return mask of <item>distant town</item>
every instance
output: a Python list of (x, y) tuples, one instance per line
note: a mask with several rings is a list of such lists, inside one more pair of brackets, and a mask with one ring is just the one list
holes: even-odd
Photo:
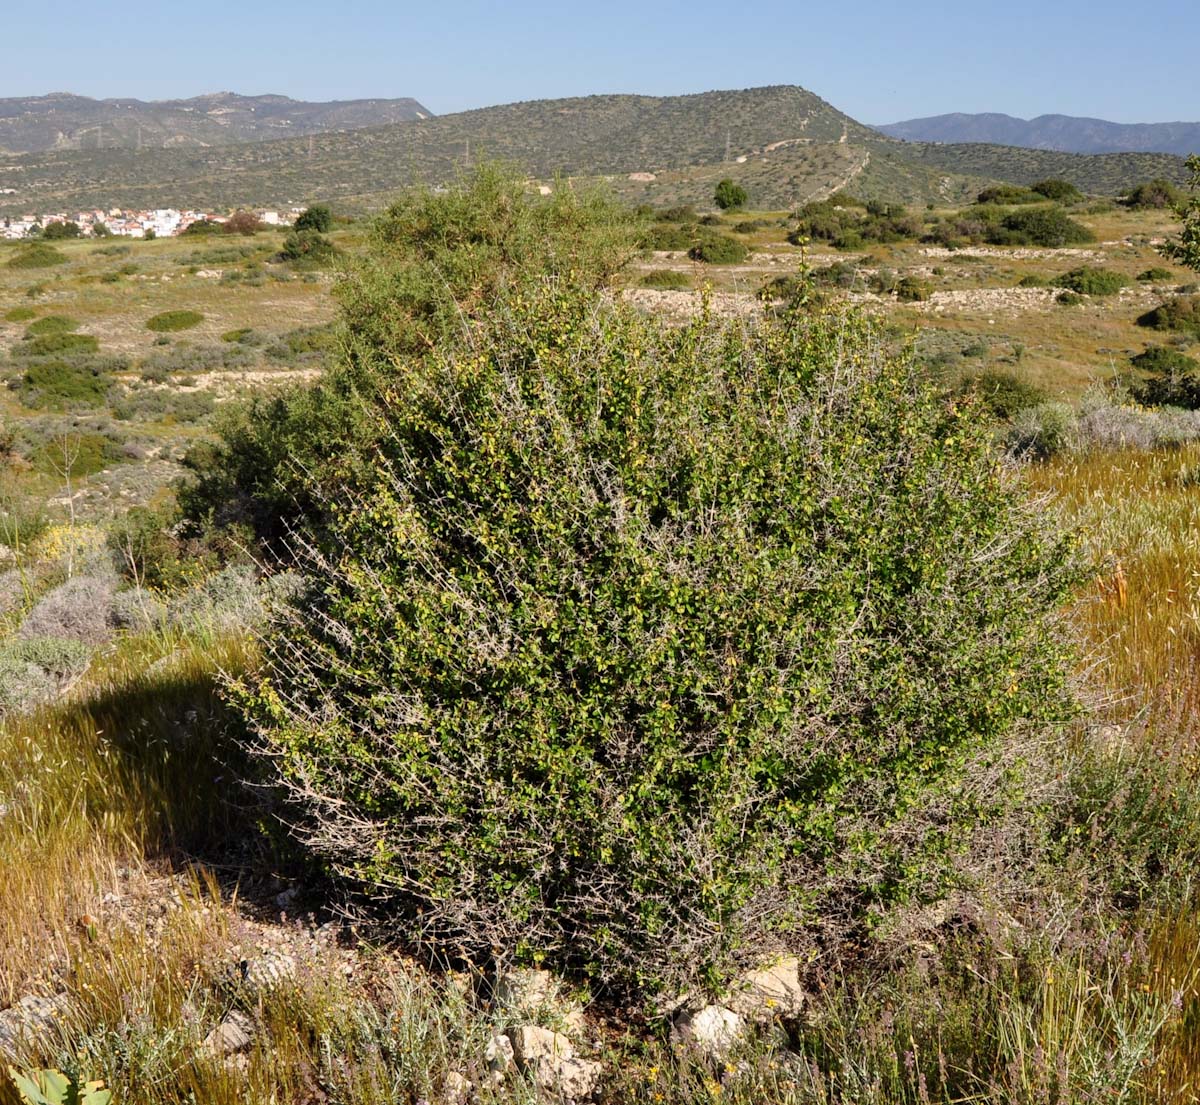
[[(79, 235), (85, 237), (117, 236), (135, 238), (171, 237), (181, 234), (197, 223), (225, 224), (234, 215), (192, 210), (163, 209), (147, 210), (131, 210), (113, 208), (107, 211), (95, 210), (39, 216), (31, 214), (18, 217), (0, 218), (0, 238), (9, 240), (38, 237), (54, 224), (73, 224), (79, 228)], [(286, 226), (292, 224), (304, 208), (298, 207), (284, 211), (274, 210), (251, 211), (261, 225)]]

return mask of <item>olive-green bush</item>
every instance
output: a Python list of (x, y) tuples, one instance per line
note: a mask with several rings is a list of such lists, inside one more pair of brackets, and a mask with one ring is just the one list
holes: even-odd
[(51, 267), (66, 263), (69, 257), (52, 246), (36, 242), (21, 247), (15, 255), (7, 261), (7, 267), (14, 269), (30, 269)]
[(145, 328), (158, 333), (174, 332), (192, 328), (200, 324), (205, 320), (205, 316), (199, 312), (191, 310), (174, 310), (155, 315), (146, 321)]
[(32, 357), (36, 358), (54, 356), (88, 354), (96, 353), (99, 349), (99, 340), (91, 335), (54, 331), (33, 337), (14, 348), (13, 355), (19, 358)]
[(691, 286), (691, 281), (686, 273), (668, 269), (655, 269), (645, 274), (641, 279), (641, 283), (644, 287), (664, 289), (683, 289)]
[(470, 340), (471, 329), (500, 292), (512, 293), (547, 274), (562, 274), (582, 288), (600, 288), (635, 255), (641, 227), (629, 212), (601, 193), (560, 187), (549, 199), (530, 194), (522, 174), (487, 163), (445, 190), (417, 189), (401, 197), (373, 223), (366, 249), (350, 259), (335, 292), (343, 307), (339, 327), (309, 327), (284, 335), (264, 348), (267, 358), (288, 365), (311, 364), (329, 368), (320, 383), (282, 396), (257, 397), (244, 405), (229, 405), (216, 417), (216, 441), (195, 447), (186, 461), (198, 478), (180, 499), (192, 529), (247, 526), (260, 542), (276, 547), (295, 521), (322, 513), (301, 479), (302, 473), (320, 471), (332, 479), (356, 463), (363, 405), (389, 378), (392, 359)]
[(116, 382), (103, 358), (85, 357), (75, 358), (56, 358), (40, 359), (28, 367), (20, 378), (17, 389), (23, 403), (32, 408), (70, 409), (76, 407), (96, 407), (105, 402), (112, 391)]
[(718, 183), (714, 195), (714, 201), (721, 210), (734, 210), (745, 206), (748, 200), (748, 195), (744, 187), (731, 179), (725, 178)]
[(1054, 279), (1054, 285), (1083, 295), (1096, 296), (1107, 296), (1116, 294), (1123, 288), (1128, 286), (1133, 282), (1124, 274), (1114, 270), (1090, 266), (1081, 266)]
[(709, 232), (703, 235), (689, 251), (689, 256), (694, 260), (712, 264), (730, 264), (742, 262), (748, 255), (749, 251), (744, 243), (727, 235)]
[(66, 316), (56, 315), (51, 315), (43, 317), (32, 323), (25, 331), (25, 339), (29, 339), (52, 334), (71, 333), (78, 329), (79, 325), (77, 321)]
[(989, 235), (989, 240), (997, 244), (1030, 245), (1054, 248), (1094, 241), (1094, 237), (1090, 231), (1057, 207), (1041, 206), (1015, 211), (1004, 217), (997, 231)]
[(737, 965), (861, 923), (870, 909), (941, 893), (956, 859), (1019, 785), (1020, 735), (1058, 722), (1071, 711), (1055, 612), (1073, 577), (1068, 550), (996, 463), (986, 419), (933, 393), (860, 314), (789, 311), (754, 326), (702, 317), (681, 330), (558, 281), (495, 301), (466, 345), (400, 361), (369, 411), (372, 463), (326, 493), (330, 518), (300, 558), (308, 585), (266, 636), (263, 669), (240, 685), (239, 699), (288, 803), (284, 818), (330, 869), (357, 882), (418, 943), (578, 966), (599, 983), (640, 990), (715, 982)]
[(1138, 325), (1156, 330), (1167, 330), (1200, 335), (1200, 296), (1176, 296), (1141, 316), (1136, 320)]
[(1021, 378), (1007, 372), (989, 370), (974, 375), (963, 381), (959, 392), (975, 397), (998, 420), (1011, 420), (1021, 411), (1039, 406), (1047, 401), (1047, 396), (1041, 389)]
[(1083, 194), (1073, 183), (1060, 179), (1052, 178), (1037, 182), (1030, 186), (1031, 191), (1056, 202), (1076, 202), (1083, 199)]
[(1192, 410), (1200, 408), (1200, 363), (1178, 350), (1159, 346), (1152, 346), (1131, 358), (1131, 366), (1142, 374), (1130, 381), (1128, 390), (1137, 401), (1148, 406), (1169, 406)]

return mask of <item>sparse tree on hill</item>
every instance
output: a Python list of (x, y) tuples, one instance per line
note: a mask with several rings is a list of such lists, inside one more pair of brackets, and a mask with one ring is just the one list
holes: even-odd
[(61, 240), (81, 237), (81, 230), (77, 223), (70, 221), (56, 221), (48, 224), (43, 230), (42, 237), (47, 240)]
[(261, 228), (260, 219), (251, 211), (238, 211), (227, 220), (224, 226), (226, 232), (232, 234), (236, 233), (246, 236), (250, 236), (258, 232)]
[(1186, 163), (1191, 174), (1188, 197), (1176, 207), (1182, 223), (1179, 236), (1167, 242), (1162, 248), (1164, 255), (1188, 267), (1200, 272), (1200, 155), (1192, 155)]
[(332, 227), (333, 221), (332, 211), (327, 204), (313, 204), (298, 216), (293, 227), (297, 231), (311, 230), (326, 234)]
[(714, 196), (715, 203), (721, 210), (731, 210), (739, 208), (746, 204), (748, 197), (746, 189), (727, 177), (718, 183)]

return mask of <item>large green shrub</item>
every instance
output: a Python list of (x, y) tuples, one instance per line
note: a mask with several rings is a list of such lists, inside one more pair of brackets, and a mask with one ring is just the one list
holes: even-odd
[(112, 391), (115, 381), (100, 358), (49, 358), (32, 363), (19, 380), (18, 389), (21, 400), (27, 407), (36, 408), (69, 409), (79, 407), (95, 407), (104, 403)]
[(1020, 412), (1043, 404), (1048, 400), (1042, 389), (1011, 373), (993, 370), (987, 370), (968, 378), (961, 383), (960, 392), (974, 397), (998, 420), (1010, 420)]
[(1159, 330), (1169, 330), (1200, 335), (1200, 296), (1177, 296), (1138, 317), (1137, 324), (1141, 326)]
[(331, 208), (327, 204), (317, 203), (306, 208), (296, 219), (294, 225), (294, 230), (298, 232), (311, 231), (323, 234), (331, 230), (333, 225), (333, 216)]
[(1077, 202), (1083, 199), (1083, 195), (1073, 183), (1060, 179), (1052, 178), (1037, 182), (1030, 186), (1031, 191), (1056, 202)]
[(728, 178), (720, 180), (715, 190), (714, 201), (721, 210), (734, 210), (745, 206), (749, 196), (743, 186)]
[(80, 226), (72, 221), (55, 221), (47, 224), (42, 233), (42, 238), (46, 241), (76, 239), (83, 235)]
[(1091, 266), (1083, 266), (1065, 273), (1054, 280), (1054, 285), (1080, 294), (1094, 296), (1107, 296), (1116, 294), (1123, 288), (1129, 286), (1132, 282), (1128, 276), (1115, 270)]
[(1044, 206), (1024, 209), (1013, 212), (1004, 217), (996, 231), (989, 234), (989, 240), (998, 244), (1031, 245), (1054, 248), (1094, 241), (1094, 237), (1086, 227), (1070, 218), (1067, 214), (1057, 207)]
[(315, 229), (295, 229), (288, 233), (284, 240), (280, 256), (285, 261), (308, 263), (315, 266), (328, 261), (335, 253), (333, 242)]
[(691, 280), (686, 273), (668, 269), (654, 269), (644, 275), (640, 282), (644, 287), (662, 289), (683, 289), (691, 286)]
[(323, 472), (330, 478), (356, 463), (363, 404), (389, 380), (393, 358), (468, 341), (479, 317), (501, 292), (513, 293), (547, 274), (562, 274), (583, 289), (602, 287), (635, 253), (640, 227), (627, 211), (601, 193), (563, 187), (547, 198), (531, 194), (521, 173), (485, 164), (446, 190), (417, 189), (401, 197), (373, 225), (365, 252), (352, 258), (336, 292), (344, 308), (338, 333), (325, 326), (296, 331), (267, 347), (266, 356), (284, 363), (327, 363), (331, 349), (344, 348), (346, 355), (313, 387), (223, 410), (217, 424), (217, 442), (195, 448), (187, 461), (199, 478), (182, 498), (186, 515), (195, 526), (248, 525), (261, 542), (276, 544), (296, 519), (321, 513), (301, 479), (303, 472)]
[(727, 235), (717, 234), (709, 232), (702, 236), (689, 252), (689, 256), (694, 260), (712, 264), (729, 264), (742, 262), (748, 256), (749, 250), (744, 243)]
[(976, 200), (977, 204), (1011, 205), (1028, 204), (1041, 202), (1046, 197), (1032, 190), (1016, 185), (1005, 185), (992, 186), (979, 193)]
[(14, 355), (20, 357), (38, 357), (57, 356), (65, 354), (85, 354), (96, 353), (99, 349), (99, 340), (92, 335), (78, 334), (53, 329), (49, 332), (32, 337), (13, 349)]
[(31, 324), (25, 331), (25, 336), (27, 340), (46, 335), (55, 334), (71, 333), (78, 329), (79, 323), (68, 316), (50, 315), (41, 318)]
[(1141, 184), (1132, 189), (1126, 198), (1127, 205), (1136, 209), (1161, 209), (1174, 206), (1182, 200), (1184, 194), (1174, 183), (1161, 178), (1157, 178), (1151, 181)]
[(1132, 367), (1148, 375), (1136, 378), (1130, 384), (1130, 392), (1137, 401), (1148, 406), (1173, 406), (1191, 410), (1200, 408), (1200, 363), (1178, 350), (1159, 346), (1152, 346), (1131, 358)]
[(359, 881), (415, 939), (578, 965), (600, 982), (640, 988), (713, 981), (737, 962), (806, 942), (815, 928), (839, 931), (874, 907), (941, 892), (953, 858), (1009, 797), (1016, 734), (1062, 717), (1067, 699), (1054, 612), (1069, 582), (1068, 555), (996, 463), (985, 421), (923, 387), (908, 361), (888, 355), (868, 319), (852, 314), (788, 314), (752, 329), (703, 317), (682, 330), (568, 288), (566, 281), (495, 304), (469, 347), (403, 360), (372, 410), (374, 463), (331, 494), (331, 521), (303, 561), (309, 585), (264, 642), (265, 667), (240, 692), (264, 756), (293, 802), (286, 815), (302, 839), (338, 873)]

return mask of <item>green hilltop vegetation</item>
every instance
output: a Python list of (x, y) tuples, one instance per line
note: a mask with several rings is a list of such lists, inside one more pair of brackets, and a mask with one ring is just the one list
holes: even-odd
[(646, 202), (696, 202), (708, 196), (716, 180), (727, 175), (745, 185), (758, 206), (777, 207), (820, 198), (847, 187), (862, 195), (916, 202), (958, 202), (993, 180), (1030, 180), (1060, 175), (1087, 191), (1114, 194), (1152, 176), (1183, 180), (1182, 159), (1153, 155), (1071, 156), (988, 146), (947, 147), (900, 142), (878, 134), (801, 87), (775, 86), (672, 97), (609, 95), (518, 103), (396, 124), (303, 137), (209, 148), (61, 151), (14, 157), (0, 167), (0, 188), (15, 189), (0, 213), (100, 205), (223, 207), (336, 199), (346, 208), (377, 209), (397, 190), (413, 182), (440, 183), (482, 158), (508, 160), (533, 177), (547, 181), (557, 175), (606, 178), (620, 191)]

